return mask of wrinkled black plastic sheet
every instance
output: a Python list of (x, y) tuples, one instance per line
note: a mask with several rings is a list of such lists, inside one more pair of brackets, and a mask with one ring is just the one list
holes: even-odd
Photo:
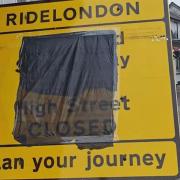
[(95, 31), (93, 32), (80, 32), (76, 33), (52, 35), (35, 37), (24, 37), (23, 40), (18, 63), (20, 74), (20, 80), (15, 107), (16, 116), (15, 121), (14, 135), (15, 139), (24, 144), (54, 144), (69, 143), (73, 142), (78, 143), (93, 143), (112, 142), (115, 128), (115, 122), (112, 107), (112, 103), (117, 84), (117, 68), (116, 45), (116, 33), (113, 31)]

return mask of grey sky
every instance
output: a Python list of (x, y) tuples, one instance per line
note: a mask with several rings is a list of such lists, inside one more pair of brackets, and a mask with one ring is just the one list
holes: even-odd
[(169, 0), (169, 2), (173, 2), (180, 6), (180, 0)]

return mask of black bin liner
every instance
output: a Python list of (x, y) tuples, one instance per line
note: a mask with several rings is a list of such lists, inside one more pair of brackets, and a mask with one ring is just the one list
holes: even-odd
[(102, 143), (109, 143), (113, 141), (115, 123), (112, 105), (117, 84), (117, 68), (116, 45), (116, 33), (113, 31), (94, 31), (92, 32), (82, 32), (65, 34), (31, 37), (24, 37), (22, 43), (18, 64), (20, 75), (20, 80), (15, 107), (15, 125), (13, 133), (15, 139), (25, 145), (57, 144), (70, 143), (76, 143), (83, 148), (85, 143), (91, 143), (98, 147), (98, 142), (102, 146)]

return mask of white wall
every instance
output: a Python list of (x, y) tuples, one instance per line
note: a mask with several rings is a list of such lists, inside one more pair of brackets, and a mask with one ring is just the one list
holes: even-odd
[(7, 4), (21, 2), (26, 2), (35, 1), (39, 1), (37, 0), (0, 0), (0, 4)]
[[(174, 36), (174, 34), (177, 35), (177, 23), (176, 23), (172, 21), (171, 22), (171, 32), (172, 30)], [(178, 38), (173, 36), (173, 38), (177, 39)]]
[(15, 3), (18, 1), (16, 0), (0, 0), (0, 4), (4, 4)]
[(180, 39), (180, 22), (178, 25), (178, 39)]
[(174, 34), (177, 36), (178, 34), (178, 37), (172, 37), (176, 39), (178, 39), (176, 38), (180, 39), (180, 22), (176, 23), (178, 22), (175, 23), (175, 22), (171, 20), (171, 30), (173, 33)]

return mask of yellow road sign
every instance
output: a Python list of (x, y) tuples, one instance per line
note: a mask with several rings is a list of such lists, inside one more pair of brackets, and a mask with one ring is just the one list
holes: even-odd
[(28, 5), (9, 7), (1, 8), (1, 15), (2, 19), (0, 23), (0, 32), (9, 32), (30, 30), (43, 29), (53, 29), (58, 28), (63, 29), (68, 27), (93, 25), (97, 25), (111, 23), (127, 22), (145, 20), (153, 20), (162, 19), (164, 16), (164, 4), (163, 0), (156, 0), (156, 7), (151, 1), (145, 2), (141, 0), (139, 1), (132, 0), (130, 1), (118, 1), (114, 0), (110, 1), (101, 0), (97, 1), (86, 1), (85, 5), (83, 1), (77, 1), (52, 2), (47, 4), (42, 3), (34, 5)]
[[(79, 177), (92, 178), (92, 177), (97, 178), (101, 177), (104, 178), (123, 177), (154, 176), (176, 176), (178, 173), (178, 167), (175, 142), (149, 142), (147, 143), (121, 143), (115, 144), (113, 148), (108, 148), (101, 150), (90, 151), (86, 150), (81, 151), (77, 149), (77, 147), (73, 145), (69, 146), (58, 146), (34, 147), (30, 148), (22, 147), (12, 147), (2, 148), (0, 152), (3, 156), (1, 154), (0, 162), (2, 166), (0, 177), (2, 179), (20, 179), (28, 178), (32, 179), (57, 178), (75, 178)], [(11, 166), (12, 170), (6, 170)]]
[[(30, 3), (18, 6), (4, 6), (0, 7), (0, 52), (1, 56), (0, 65), (0, 98), (1, 96), (0, 105), (1, 109), (0, 118), (0, 179), (12, 179), (77, 178), (121, 178), (140, 177), (157, 179), (160, 177), (168, 177), (171, 179), (176, 179), (179, 173), (179, 139), (177, 111), (174, 80), (173, 73), (168, 11), (168, 5), (166, 0), (136, 1), (117, 0), (107, 1), (88, 1), (79, 0), (75, 1), (43, 2)], [(113, 102), (116, 120), (116, 128), (114, 133), (113, 146), (97, 150), (79, 150), (74, 144), (62, 145), (48, 145), (28, 147), (16, 141), (12, 134), (14, 126), (14, 118), (15, 114), (14, 109), (19, 81), (19, 75), (15, 71), (23, 38), (27, 37), (69, 33), (71, 32), (94, 31), (98, 30), (112, 30), (117, 33), (120, 42), (117, 48), (118, 62), (118, 91)]]

